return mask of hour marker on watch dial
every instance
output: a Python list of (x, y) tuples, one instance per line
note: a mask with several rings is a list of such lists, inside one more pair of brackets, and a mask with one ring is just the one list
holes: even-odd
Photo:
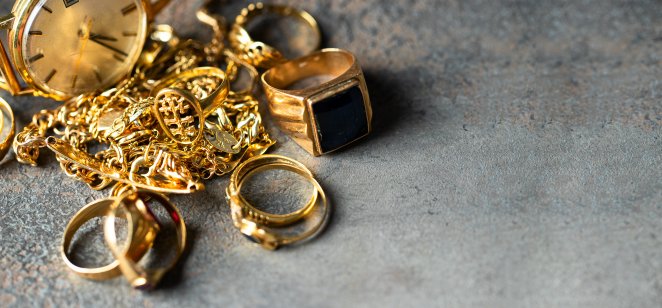
[(52, 69), (50, 73), (45, 77), (47, 78), (44, 78), (44, 82), (46, 83), (50, 82), (50, 81), (56, 73), (58, 71), (54, 69)]
[(33, 56), (28, 59), (28, 62), (33, 63), (43, 58), (44, 58), (44, 54), (40, 53), (37, 54)]
[(27, 34), (32, 35), (43, 35), (43, 32), (38, 30), (32, 30)]
[(131, 4), (123, 8), (122, 9), (121, 11), (124, 16), (125, 14), (125, 16), (129, 14), (135, 10), (136, 10), (137, 7), (135, 3), (133, 4)]
[(49, 13), (51, 13), (52, 15), (53, 11), (53, 10), (47, 6), (45, 5), (41, 7), (43, 8), (43, 9)]
[(122, 55), (116, 54), (115, 55), (114, 53), (113, 58), (120, 62), (124, 62), (125, 60), (125, 59)]

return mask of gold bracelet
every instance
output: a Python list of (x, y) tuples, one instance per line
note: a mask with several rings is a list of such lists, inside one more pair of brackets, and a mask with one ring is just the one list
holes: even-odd
[[(137, 289), (146, 290), (154, 288), (165, 274), (176, 264), (185, 250), (187, 233), (185, 224), (180, 212), (164, 195), (144, 190), (130, 191), (119, 197), (115, 198), (104, 225), (104, 231), (106, 242), (113, 254), (119, 262), (119, 269), (132, 286)], [(153, 240), (161, 229), (160, 224), (145, 202), (147, 198), (160, 204), (168, 213), (175, 224), (178, 240), (176, 254), (170, 264), (159, 268), (147, 269), (138, 264), (135, 259), (129, 258), (122, 254), (117, 244), (117, 238), (115, 232), (115, 219), (123, 210), (126, 214), (130, 231), (139, 223), (139, 230), (142, 230), (151, 247)], [(131, 232), (128, 238), (132, 238)]]
[[(323, 190), (310, 171), (300, 163), (292, 159), (278, 155), (261, 155), (247, 160), (236, 169), (232, 175), (226, 193), (226, 198), (231, 208), (233, 222), (240, 232), (250, 240), (259, 244), (265, 249), (274, 250), (280, 246), (292, 244), (313, 238), (324, 228), (330, 215), (330, 208)], [(272, 169), (280, 169), (295, 172), (307, 179), (315, 187), (315, 194), (303, 208), (289, 214), (279, 215), (264, 212), (257, 209), (243, 198), (240, 189), (244, 181), (256, 173)], [(286, 234), (282, 235), (277, 231), (285, 226), (307, 219), (312, 211), (321, 208), (322, 213), (317, 222), (304, 231), (297, 234)]]
[(273, 47), (260, 42), (254, 41), (246, 29), (246, 26), (256, 17), (268, 13), (273, 13), (287, 17), (294, 17), (298, 18), (307, 24), (313, 31), (314, 41), (310, 49), (302, 54), (307, 54), (318, 49), (321, 43), (321, 32), (317, 22), (312, 15), (305, 11), (286, 6), (260, 3), (256, 3), (244, 8), (236, 18), (234, 23), (228, 36), (229, 43), (243, 59), (254, 66), (264, 68), (269, 68), (286, 60), (282, 54)]

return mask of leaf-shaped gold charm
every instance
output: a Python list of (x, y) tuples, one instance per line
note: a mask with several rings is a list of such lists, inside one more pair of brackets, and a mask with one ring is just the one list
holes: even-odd
[(206, 140), (210, 142), (215, 148), (221, 151), (228, 153), (235, 154), (239, 153), (240, 149), (238, 140), (231, 134), (224, 129), (218, 124), (210, 121), (205, 121), (205, 136)]

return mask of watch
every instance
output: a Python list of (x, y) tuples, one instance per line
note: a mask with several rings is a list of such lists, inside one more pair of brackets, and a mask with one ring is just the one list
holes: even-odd
[(0, 82), (0, 88), (8, 91), (13, 95), (36, 95), (62, 100), (111, 87), (129, 74), (139, 58), (146, 39), (149, 25), (156, 14), (168, 4), (168, 0), (17, 0), (10, 15), (0, 18), (0, 29), (8, 29), (8, 46), (0, 45), (0, 69), (3, 78)]

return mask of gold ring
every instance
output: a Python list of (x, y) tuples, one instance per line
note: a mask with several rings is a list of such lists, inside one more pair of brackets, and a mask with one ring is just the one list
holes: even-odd
[[(300, 163), (292, 159), (278, 155), (261, 155), (249, 159), (237, 167), (230, 179), (229, 185), (226, 191), (226, 198), (231, 208), (233, 222), (243, 235), (267, 249), (273, 250), (283, 245), (291, 244), (309, 239), (318, 234), (326, 224), (329, 216), (330, 210), (324, 191), (308, 169)], [(306, 178), (314, 187), (315, 191), (310, 201), (303, 207), (291, 213), (282, 215), (268, 213), (258, 210), (241, 195), (242, 184), (249, 178), (257, 173), (272, 169), (279, 169), (294, 172)], [(320, 207), (324, 208), (321, 220), (303, 232), (293, 235), (278, 235), (275, 229), (291, 225), (307, 218), (312, 211)]]
[(262, 211), (252, 206), (241, 194), (241, 188), (245, 182), (256, 174), (263, 171), (274, 169), (279, 169), (293, 172), (302, 176), (308, 180), (312, 179), (312, 173), (302, 164), (286, 157), (271, 155), (263, 155), (249, 160), (237, 167), (236, 171), (231, 175), (228, 191), (229, 191), (230, 201), (235, 203), (243, 209), (243, 215), (258, 223), (269, 226), (284, 226), (292, 224), (304, 217), (313, 209), (317, 200), (317, 188), (314, 192), (310, 201), (303, 207), (293, 212), (286, 214), (273, 214)]
[[(314, 156), (325, 154), (343, 147), (369, 134), (371, 130), (372, 110), (368, 92), (363, 73), (353, 54), (341, 49), (329, 48), (277, 65), (262, 75), (262, 84), (269, 102), (268, 106), (271, 114), (281, 129), (292, 137), (294, 141)], [(316, 85), (300, 88), (300, 83), (329, 76), (333, 79)], [(299, 88), (291, 88), (299, 83)]]
[(244, 8), (236, 18), (234, 23), (228, 36), (229, 43), (244, 60), (256, 67), (267, 68), (271, 67), (286, 60), (282, 54), (273, 47), (260, 42), (254, 41), (246, 29), (247, 24), (258, 16), (268, 13), (272, 13), (288, 17), (294, 17), (298, 18), (304, 22), (313, 30), (314, 40), (310, 50), (303, 53), (306, 54), (318, 49), (321, 43), (321, 33), (317, 21), (308, 12), (287, 6), (261, 3), (256, 3)]
[(4, 131), (4, 127), (5, 117), (11, 122), (9, 131), (4, 139), (0, 143), (0, 160), (2, 160), (7, 153), (13, 142), (15, 133), (15, 120), (13, 112), (11, 106), (2, 98), (0, 98), (0, 117), (1, 121), (0, 128), (0, 135)]
[(233, 103), (246, 101), (252, 99), (253, 92), (259, 78), (259, 74), (256, 68), (230, 51), (226, 50), (224, 54), (227, 64), (228, 78), (233, 81), (238, 78), (240, 68), (244, 69), (248, 72), (250, 79), (245, 89), (237, 90), (231, 89), (226, 101)]
[[(73, 264), (69, 258), (68, 253), (73, 237), (79, 228), (88, 221), (97, 217), (102, 217), (107, 215), (112, 205), (116, 200), (115, 198), (106, 198), (90, 203), (77, 212), (67, 225), (64, 232), (61, 250), (61, 254), (64, 261), (70, 270), (82, 277), (95, 280), (104, 280), (116, 277), (121, 273), (119, 267), (119, 261), (115, 260), (108, 265), (96, 268), (84, 268)], [(140, 225), (136, 224), (132, 233), (130, 245), (126, 245), (125, 251), (120, 253), (127, 258), (134, 260), (140, 260), (147, 251), (151, 243), (145, 240), (144, 233), (136, 229)]]
[[(119, 262), (119, 269), (132, 286), (137, 289), (146, 290), (155, 287), (163, 276), (178, 262), (186, 247), (186, 227), (180, 212), (164, 195), (144, 190), (130, 191), (119, 197), (115, 198), (104, 225), (104, 231), (106, 242), (115, 257)], [(115, 232), (115, 219), (121, 210), (125, 212), (128, 222), (129, 238), (133, 238), (132, 232), (134, 228), (142, 232), (150, 245), (162, 227), (145, 202), (147, 198), (160, 204), (168, 213), (175, 224), (178, 240), (176, 255), (167, 266), (151, 269), (147, 269), (138, 264), (136, 260), (125, 256), (119, 249)]]
[(157, 83), (151, 91), (151, 96), (156, 97), (159, 93), (168, 88), (173, 88), (185, 91), (189, 93), (198, 100), (203, 112), (201, 113), (204, 117), (208, 116), (221, 106), (229, 93), (229, 82), (224, 71), (216, 67), (197, 67), (192, 69), (168, 76)]

